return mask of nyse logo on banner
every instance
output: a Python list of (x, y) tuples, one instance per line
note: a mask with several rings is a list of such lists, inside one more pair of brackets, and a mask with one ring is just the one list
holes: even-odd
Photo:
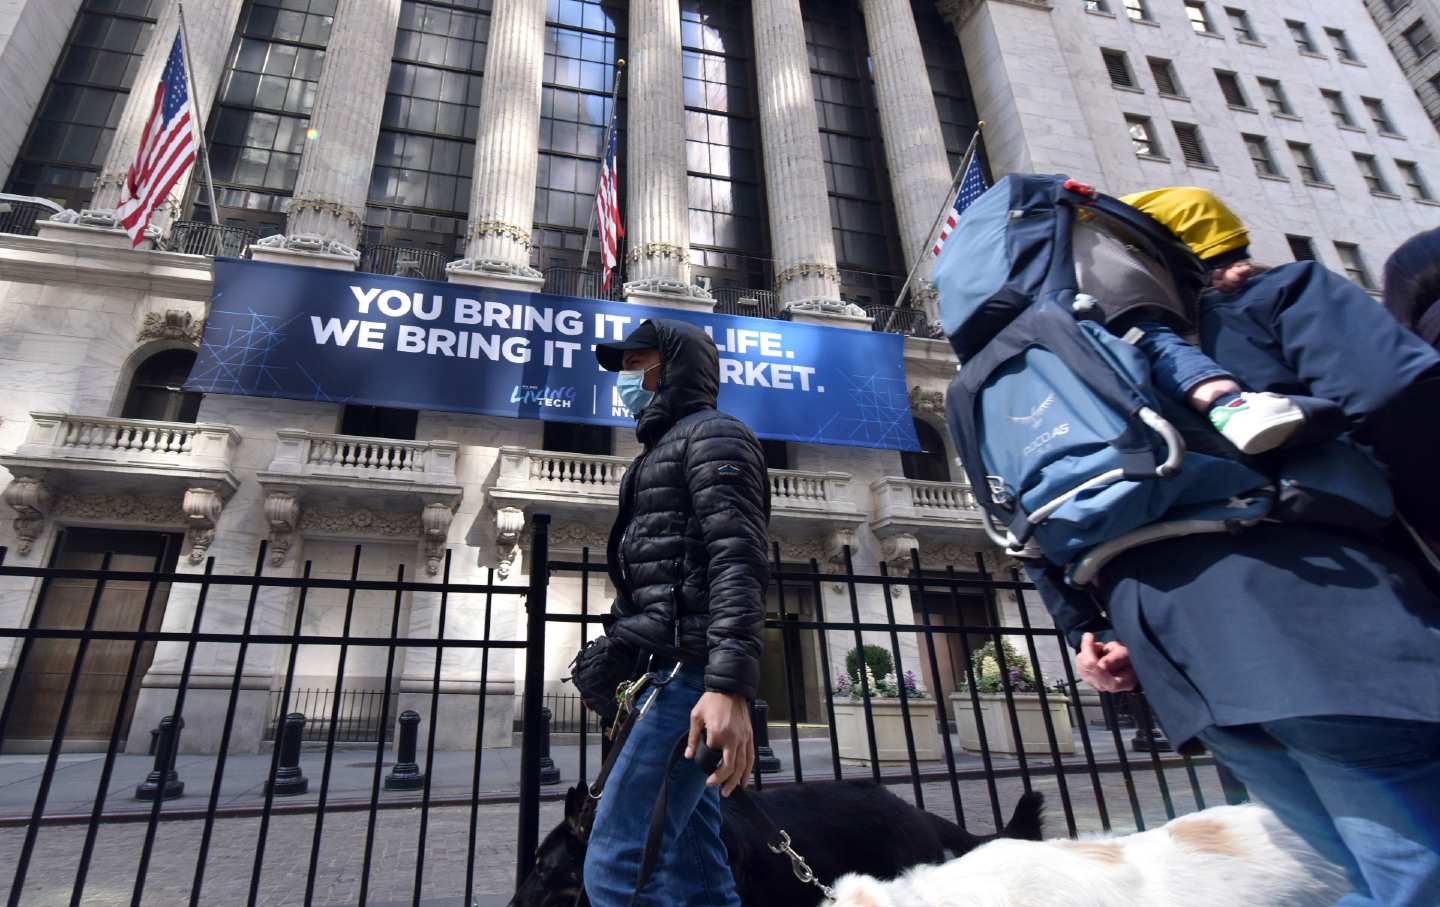
[(709, 334), (718, 358), (718, 407), (744, 421), (759, 437), (797, 442), (918, 451), (904, 364), (904, 339), (897, 335), (599, 300), (220, 258), (214, 265), (214, 292), (201, 353), (186, 385), (190, 390), (344, 404), (363, 404), (634, 428), (636, 421), (616, 392), (616, 374), (602, 370), (594, 354), (598, 344), (623, 338), (646, 319), (682, 322)]

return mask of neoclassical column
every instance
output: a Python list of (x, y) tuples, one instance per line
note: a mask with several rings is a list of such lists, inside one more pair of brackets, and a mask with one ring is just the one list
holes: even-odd
[(357, 244), (359, 240), (391, 64), (387, 49), (393, 46), (402, 0), (339, 0), (309, 122), (312, 138), (306, 144), (289, 209), (286, 235), (268, 238), (256, 253), (262, 257), (282, 257), (285, 252), (318, 253), (353, 266), (358, 260)]
[(799, 0), (752, 0), (758, 90), (772, 246), (780, 302), (788, 308), (822, 311), (842, 307), (822, 150)]
[(542, 89), (546, 5), (540, 0), (496, 0), (493, 7), (481, 98), (465, 258), (447, 266), (451, 280), (512, 289), (538, 291), (543, 283), (542, 275), (529, 265), (539, 149), (538, 142)]
[[(178, 8), (173, 0), (162, 0), (162, 9), (123, 110), (89, 210), (83, 212), (81, 222), (101, 226), (115, 225), (114, 210), (119, 204), (125, 177), (134, 161), (144, 128), (154, 104), (154, 92), (167, 61), (179, 24)], [(192, 3), (185, 12), (191, 45), (189, 51), (195, 95), (191, 100), (208, 125), (220, 83), (225, 71), (243, 0), (209, 0), (203, 3)], [(183, 195), (184, 184), (180, 183), (172, 195), (173, 214), (178, 212), (178, 197)]]
[(653, 303), (708, 308), (709, 294), (692, 284), (689, 258), (688, 189), (679, 4), (672, 0), (632, 0), (630, 7), (630, 60), (626, 71), (628, 107), (627, 139), (628, 211), (624, 212), (628, 258), (627, 298)]
[[(944, 202), (953, 177), (915, 21), (909, 0), (862, 0), (885, 150), (907, 269), (928, 238), (928, 233)], [(932, 261), (926, 258), (917, 277), (928, 289)], [(933, 298), (926, 307), (934, 318)]]

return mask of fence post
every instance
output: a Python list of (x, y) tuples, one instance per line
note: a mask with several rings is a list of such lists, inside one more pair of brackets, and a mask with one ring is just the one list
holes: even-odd
[(529, 585), (526, 599), (527, 617), (526, 660), (523, 699), (521, 770), (516, 872), (517, 890), (529, 875), (539, 841), (540, 740), (538, 732), (542, 721), (543, 693), (545, 661), (545, 624), (548, 582), (548, 530), (550, 519), (549, 514), (534, 514), (531, 547), (529, 554)]
[(155, 758), (152, 770), (144, 782), (137, 787), (134, 795), (135, 799), (152, 801), (157, 799), (166, 800), (181, 797), (184, 790), (184, 783), (180, 781), (174, 767), (178, 749), (178, 735), (184, 724), (183, 718), (167, 715), (160, 720), (157, 742), (154, 748)]
[(395, 764), (383, 783), (386, 790), (414, 790), (423, 786), (424, 778), (419, 769), (416, 757), (418, 729), (421, 719), (418, 713), (412, 710), (406, 710), (398, 716), (399, 730), (398, 750)]
[(539, 774), (539, 784), (543, 786), (555, 785), (561, 782), (561, 774), (551, 755), (551, 735), (552, 711), (547, 707), (541, 709), (540, 741)]
[(1137, 730), (1131, 741), (1131, 748), (1137, 752), (1171, 752), (1173, 747), (1161, 729), (1155, 726), (1153, 715), (1147, 704), (1141, 702), (1142, 692), (1132, 692), (1127, 695), (1130, 705), (1130, 712)]
[(768, 719), (769, 706), (765, 700), (757, 699), (751, 703), (750, 715), (754, 736), (756, 752), (756, 768), (762, 774), (772, 774), (781, 771), (782, 763), (773, 750), (769, 742)]
[(302, 714), (295, 711), (285, 716), (280, 740), (277, 745), (281, 747), (279, 762), (273, 778), (268, 782), (269, 789), (276, 796), (291, 796), (303, 794), (308, 791), (308, 780), (303, 774), (299, 766), (300, 754), (306, 717)]

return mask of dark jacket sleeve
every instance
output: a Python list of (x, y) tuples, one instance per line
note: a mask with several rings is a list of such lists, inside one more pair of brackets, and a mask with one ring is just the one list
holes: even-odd
[(1062, 569), (1043, 561), (1027, 560), (1023, 563), (1026, 575), (1035, 585), (1056, 626), (1064, 635), (1072, 650), (1078, 649), (1081, 639), (1086, 632), (1094, 633), (1097, 639), (1103, 642), (1114, 641), (1117, 636), (1091, 591), (1073, 588), (1064, 581)]
[(686, 480), (708, 558), (708, 653), (705, 683), (707, 690), (737, 694), (753, 700), (758, 688), (769, 564), (767, 556), (768, 480), (762, 449), (754, 435), (738, 419), (712, 418), (697, 425), (688, 442), (685, 457)]

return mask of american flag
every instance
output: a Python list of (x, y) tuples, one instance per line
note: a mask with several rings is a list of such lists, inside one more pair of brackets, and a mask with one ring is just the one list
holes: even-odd
[(156, 90), (154, 105), (143, 132), (136, 160), (129, 171), (119, 209), (120, 221), (132, 239), (132, 246), (139, 246), (155, 209), (161, 205), (195, 160), (197, 147), (181, 39), (177, 32), (165, 69)]
[(617, 111), (613, 112), (609, 132), (609, 138), (596, 200), (596, 211), (603, 266), (602, 288), (608, 291), (613, 271), (619, 262), (619, 243), (624, 234), (618, 200), (618, 144)]
[(977, 144), (963, 177), (953, 208), (942, 226), (938, 239), (932, 249), (933, 255), (938, 256), (944, 244), (957, 225), (965, 210), (988, 189), (981, 162), (980, 150)]

